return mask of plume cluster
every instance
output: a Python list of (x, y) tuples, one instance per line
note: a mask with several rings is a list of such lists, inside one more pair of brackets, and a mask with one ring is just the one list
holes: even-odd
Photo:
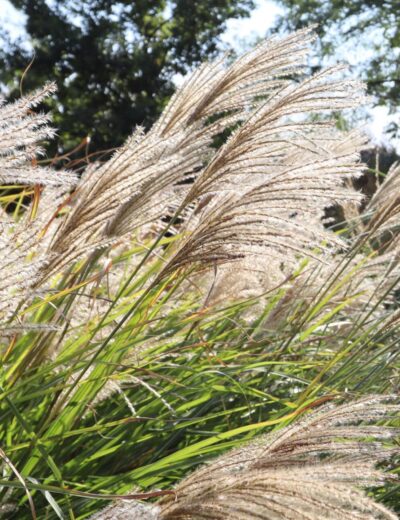
[[(16, 308), (27, 300), (28, 296), (33, 297), (32, 289), (51, 258), (48, 251), (47, 237), (42, 237), (41, 233), (59, 204), (63, 192), (74, 187), (77, 181), (76, 175), (67, 171), (58, 171), (45, 167), (36, 165), (35, 160), (43, 151), (36, 143), (54, 136), (54, 132), (48, 125), (49, 118), (45, 115), (34, 113), (33, 109), (55, 91), (55, 85), (50, 83), (38, 91), (8, 105), (2, 102), (0, 108), (0, 182), (6, 185), (39, 185), (44, 187), (38, 213), (26, 212), (19, 220), (15, 220), (2, 209), (0, 221), (0, 245), (2, 253), (0, 260), (1, 281), (0, 286), (0, 325), (1, 329), (9, 321)], [(18, 323), (13, 326), (18, 328)]]
[[(221, 59), (201, 67), (192, 74), (171, 100), (160, 119), (146, 135), (140, 128), (108, 162), (83, 177), (74, 195), (70, 212), (55, 235), (50, 250), (56, 255), (46, 275), (56, 272), (69, 263), (99, 248), (105, 247), (147, 224), (177, 212), (185, 219), (184, 234), (188, 235), (171, 264), (173, 269), (192, 262), (207, 263), (224, 262), (249, 253), (281, 254), (282, 250), (294, 253), (308, 251), (326, 239), (337, 242), (332, 233), (329, 238), (317, 218), (327, 204), (360, 199), (357, 193), (341, 186), (341, 180), (359, 173), (356, 138), (350, 143), (332, 129), (332, 121), (311, 122), (303, 116), (356, 106), (363, 98), (362, 88), (355, 81), (335, 79), (336, 69), (325, 71), (309, 79), (301, 80), (308, 46), (313, 37), (310, 31), (302, 31), (282, 40), (271, 40), (263, 43), (229, 66)], [(211, 145), (215, 136), (238, 125), (226, 144), (217, 151)], [(346, 150), (340, 147), (346, 141)]]

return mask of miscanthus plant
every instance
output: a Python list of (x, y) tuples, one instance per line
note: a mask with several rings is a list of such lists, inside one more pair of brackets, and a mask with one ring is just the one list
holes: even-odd
[[(340, 66), (307, 76), (306, 57), (313, 38), (311, 31), (301, 31), (285, 38), (268, 40), (229, 65), (224, 58), (197, 68), (174, 95), (158, 121), (146, 134), (140, 127), (106, 163), (88, 163), (81, 175), (40, 165), (38, 143), (53, 136), (46, 117), (34, 110), (55, 89), (52, 84), (10, 105), (0, 106), (0, 175), (2, 186), (0, 312), (1, 369), (0, 374), (0, 518), (53, 519), (240, 519), (395, 518), (399, 500), (397, 435), (398, 417), (399, 258), (400, 168), (395, 165), (372, 199), (366, 202), (352, 187), (352, 179), (363, 172), (358, 154), (365, 140), (358, 132), (342, 133), (335, 128), (333, 112), (354, 108), (364, 100), (362, 84), (344, 78)], [(340, 233), (332, 232), (325, 218), (326, 207), (340, 205), (347, 219)]]

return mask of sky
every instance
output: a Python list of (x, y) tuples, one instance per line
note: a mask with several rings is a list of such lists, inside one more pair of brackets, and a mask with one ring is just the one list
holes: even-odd
[(0, 25), (1, 27), (5, 26), (13, 36), (23, 35), (24, 33), (22, 26), (24, 22), (24, 17), (18, 13), (12, 5), (6, 0), (0, 0)]
[[(249, 18), (237, 20), (229, 20), (227, 23), (227, 29), (222, 37), (223, 45), (229, 45), (239, 52), (258, 38), (263, 37), (269, 29), (273, 26), (278, 15), (283, 14), (283, 9), (276, 4), (273, 0), (256, 0), (256, 7), (252, 12)], [(384, 107), (371, 107), (366, 110), (372, 120), (365, 125), (366, 131), (375, 143), (388, 143), (387, 139), (383, 136), (384, 127), (390, 123), (397, 116), (389, 115), (388, 110)], [(8, 0), (0, 0), (0, 26), (6, 26), (13, 36), (24, 36), (24, 17), (14, 9)], [(336, 62), (340, 58), (340, 54), (346, 52), (346, 59), (353, 64), (361, 63), (365, 58), (365, 48), (355, 48), (338, 51)], [(392, 144), (400, 151), (400, 140)]]
[(250, 17), (242, 19), (232, 19), (227, 21), (227, 29), (222, 37), (222, 41), (232, 46), (235, 50), (240, 51), (246, 43), (260, 37), (263, 37), (266, 33), (273, 25), (278, 15), (283, 14), (283, 9), (279, 7), (276, 3), (270, 0), (258, 0), (256, 3), (256, 9), (252, 11)]

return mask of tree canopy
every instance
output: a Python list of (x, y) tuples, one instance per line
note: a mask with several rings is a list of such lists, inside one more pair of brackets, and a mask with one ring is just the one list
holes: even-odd
[(400, 105), (400, 5), (399, 0), (276, 0), (287, 9), (285, 14), (278, 19), (277, 26), (281, 30), (292, 30), (313, 24), (317, 24), (316, 29), (322, 40), (322, 50), (326, 55), (337, 53), (337, 47), (343, 42), (347, 42), (349, 50), (355, 52), (355, 47), (359, 47), (358, 58), (360, 65), (360, 72), (367, 84), (369, 93), (374, 96), (374, 100), (376, 104), (388, 106), (393, 113)]
[[(159, 114), (173, 90), (173, 79), (178, 74), (184, 74), (193, 66), (216, 53), (219, 37), (224, 30), (228, 19), (247, 16), (254, 5), (252, 0), (203, 0), (194, 2), (189, 0), (42, 0), (11, 0), (12, 5), (26, 15), (26, 28), (30, 45), (22, 38), (15, 40), (4, 28), (0, 34), (0, 83), (7, 86), (8, 98), (12, 99), (20, 94), (20, 82), (22, 75), (24, 91), (41, 86), (47, 81), (56, 80), (58, 91), (50, 106), (59, 135), (58, 146), (63, 150), (70, 150), (86, 136), (91, 135), (91, 150), (102, 150), (120, 145), (136, 125), (148, 126)], [(34, 58), (28, 72), (24, 74), (33, 54)]]

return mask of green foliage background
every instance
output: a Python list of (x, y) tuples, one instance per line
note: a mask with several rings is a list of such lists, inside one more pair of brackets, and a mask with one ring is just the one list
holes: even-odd
[[(219, 36), (225, 29), (227, 19), (245, 17), (254, 5), (253, 0), (203, 0), (199, 3), (188, 0), (175, 0), (171, 2), (164, 0), (86, 0), (78, 1), (12, 0), (12, 4), (26, 16), (26, 28), (34, 53), (33, 64), (24, 79), (25, 92), (41, 86), (50, 79), (57, 82), (58, 92), (50, 106), (59, 137), (58, 146), (69, 151), (88, 135), (92, 137), (91, 150), (104, 150), (121, 145), (137, 125), (149, 126), (157, 118), (173, 91), (172, 78), (177, 74), (184, 74), (194, 66), (215, 55)], [(13, 41), (5, 28), (1, 31), (0, 70), (0, 81), (11, 89), (9, 98), (19, 97), (19, 82), (32, 57), (32, 52), (22, 40)]]

